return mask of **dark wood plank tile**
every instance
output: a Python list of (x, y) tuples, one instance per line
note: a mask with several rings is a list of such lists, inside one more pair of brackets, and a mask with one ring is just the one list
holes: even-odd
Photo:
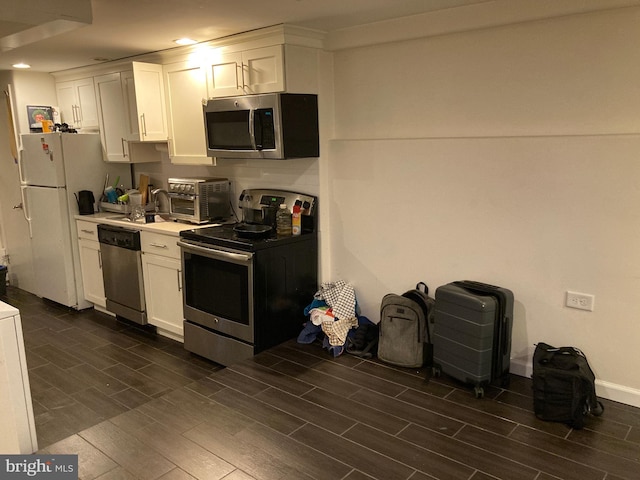
[(406, 387), (383, 379), (352, 368), (348, 368), (343, 365), (333, 362), (326, 361), (315, 366), (314, 369), (318, 371), (341, 379), (361, 387), (369, 388), (387, 396), (396, 396), (406, 390)]
[(196, 415), (192, 415), (187, 409), (178, 408), (173, 404), (163, 398), (159, 398), (146, 403), (137, 408), (137, 411), (146, 415), (162, 425), (168, 430), (175, 433), (182, 433), (203, 422)]
[(158, 423), (154, 423), (132, 433), (138, 441), (152, 448), (166, 459), (174, 464), (187, 473), (199, 479), (219, 479), (235, 470), (234, 466), (190, 439), (166, 428)]
[(139, 372), (121, 364), (117, 364), (104, 370), (105, 373), (113, 377), (118, 379), (125, 384), (148, 396), (152, 397), (157, 396), (170, 390), (168, 386), (160, 383), (153, 379), (144, 375)]
[(219, 383), (214, 381), (208, 377), (203, 378), (188, 384), (186, 387), (197, 393), (201, 395), (208, 396), (212, 395), (226, 387)]
[[(359, 444), (333, 434), (311, 424), (307, 424), (293, 433), (290, 437), (300, 442), (308, 447), (310, 451), (305, 453), (311, 457), (316, 457), (320, 452), (333, 462), (337, 462), (334, 468), (338, 471), (332, 472), (330, 477), (325, 475), (321, 478), (334, 478), (346, 468), (346, 475), (352, 468), (378, 479), (393, 480), (405, 480), (413, 473), (414, 469), (388, 456), (373, 454), (370, 449)], [(272, 443), (271, 434), (263, 428), (259, 431), (264, 441), (268, 440)], [(319, 475), (320, 473), (310, 469), (310, 465), (301, 464), (305, 471), (313, 472), (313, 476)], [(299, 462), (305, 462), (306, 456), (295, 459)]]
[[(359, 424), (342, 436), (381, 455), (395, 460), (437, 478), (469, 478), (475, 470), (460, 459), (460, 454), (455, 460), (426, 448), (423, 448), (414, 442), (408, 442), (399, 437), (388, 435), (366, 426)], [(534, 479), (537, 472), (530, 476), (522, 475), (522, 479), (529, 478)], [(463, 450), (464, 445), (458, 442), (457, 447)], [(454, 442), (449, 438), (450, 443)]]
[(72, 405), (75, 401), (72, 396), (68, 395), (61, 390), (55, 387), (51, 387), (45, 389), (39, 388), (32, 390), (32, 399), (36, 401), (41, 405), (48, 410), (54, 410), (65, 406)]
[(163, 350), (144, 344), (138, 344), (128, 350), (158, 365), (162, 366), (175, 373), (177, 373), (192, 380), (198, 380), (212, 373), (217, 369), (209, 368), (203, 368), (188, 361), (170, 354)]
[(104, 453), (137, 478), (153, 480), (177, 467), (155, 450), (107, 420), (79, 433), (80, 436)]
[(410, 404), (415, 405), (433, 412), (466, 423), (500, 434), (507, 436), (514, 430), (517, 424), (501, 417), (493, 415), (460, 405), (446, 399), (413, 390), (408, 390), (397, 397), (397, 398)]
[(84, 480), (95, 479), (119, 466), (115, 462), (94, 446), (78, 435), (73, 435), (44, 449), (41, 453), (46, 454), (73, 454), (78, 455), (78, 477)]
[[(591, 467), (600, 471), (606, 471), (618, 476), (631, 478), (638, 475), (638, 470), (640, 466), (637, 446), (629, 445), (631, 449), (624, 447), (624, 443), (613, 439), (608, 439), (601, 435), (592, 435), (590, 445), (579, 444), (569, 440), (557, 438), (530, 428), (519, 426), (510, 437), (530, 446), (540, 448), (572, 461)], [(630, 452), (635, 449), (635, 455)]]
[[(198, 480), (193, 477), (179, 468), (175, 468), (175, 469), (160, 477), (158, 480)], [(225, 477), (225, 480), (233, 480), (231, 476), (233, 474), (230, 474)]]
[(210, 379), (215, 382), (226, 387), (236, 390), (247, 395), (252, 396), (270, 387), (269, 385), (260, 381), (246, 376), (227, 368), (225, 368), (209, 376)]
[(388, 415), (392, 415), (409, 422), (417, 424), (440, 433), (452, 436), (461, 429), (464, 423), (455, 418), (443, 415), (424, 409), (417, 405), (410, 404), (394, 398), (366, 389), (362, 389), (351, 397), (351, 400), (361, 403), (367, 406), (378, 410)]
[(508, 404), (488, 398), (477, 399), (474, 395), (468, 392), (459, 390), (455, 390), (446, 398), (449, 400), (463, 406), (474, 409), (520, 424), (532, 427), (560, 437), (565, 437), (568, 433), (570, 428), (563, 424), (554, 422), (547, 422), (537, 419), (533, 413), (533, 409), (524, 409)]
[(72, 374), (84, 385), (95, 388), (106, 395), (110, 395), (126, 389), (128, 386), (116, 378), (101, 371), (88, 364), (83, 364), (70, 368), (67, 371)]
[(286, 412), (307, 422), (314, 423), (336, 434), (340, 434), (354, 425), (356, 422), (348, 417), (316, 404), (299, 397), (295, 396), (274, 388), (270, 388), (258, 394), (255, 398), (282, 411)]
[(68, 347), (68, 350), (72, 350), (74, 356), (83, 361), (82, 362), (92, 366), (97, 369), (100, 370), (113, 366), (120, 362), (115, 359), (105, 355), (91, 348), (89, 348), (83, 345), (75, 345), (72, 347)]
[(378, 410), (363, 404), (344, 397), (337, 396), (333, 393), (319, 388), (317, 388), (302, 396), (302, 398), (354, 420), (393, 435), (398, 433), (409, 425), (410, 422), (392, 415), (383, 414)]
[(134, 370), (137, 370), (152, 363), (148, 360), (135, 354), (131, 351), (114, 344), (107, 344), (107, 345), (94, 349), (99, 353), (113, 359), (122, 364)]
[(402, 385), (406, 387), (425, 392), (435, 396), (444, 397), (451, 393), (453, 387), (439, 383), (435, 380), (427, 380), (426, 377), (416, 375), (411, 373), (407, 373), (407, 369), (393, 368), (386, 365), (370, 362), (364, 362), (355, 367), (355, 369), (385, 380)]
[(361, 387), (337, 377), (317, 371), (287, 360), (283, 360), (272, 366), (272, 369), (281, 373), (298, 379), (310, 385), (324, 389), (342, 397), (347, 397), (358, 391)]
[[(559, 456), (545, 448), (540, 449), (522, 442), (514, 438), (507, 438), (470, 426), (465, 426), (456, 436), (455, 438), (497, 455), (505, 457), (529, 467), (565, 480), (603, 480), (605, 471), (589, 467), (579, 462), (575, 462)], [(546, 436), (550, 441), (556, 437), (546, 434)]]
[(117, 467), (112, 470), (100, 476), (95, 480), (138, 480), (138, 477), (135, 476), (122, 467)]
[(300, 350), (296, 350), (289, 347), (288, 344), (282, 344), (268, 350), (268, 354), (293, 362), (305, 367), (312, 367), (325, 359), (323, 359)]
[(127, 388), (127, 389), (112, 395), (111, 394), (111, 398), (131, 409), (135, 408), (151, 400), (153, 398), (139, 391), (134, 388)]
[(310, 385), (294, 378), (258, 364), (250, 360), (247, 360), (240, 363), (232, 365), (228, 369), (267, 384), (288, 392), (294, 395), (301, 395), (307, 392), (313, 387)]
[(192, 382), (192, 379), (189, 378), (174, 372), (160, 365), (152, 363), (137, 370), (139, 372), (173, 389), (182, 387)]
[[(227, 478), (253, 478), (263, 480), (286, 478), (305, 480), (310, 480), (314, 478), (307, 475), (305, 471), (297, 470), (295, 465), (275, 456), (270, 450), (266, 451), (254, 443), (244, 441), (236, 436), (221, 428), (215, 423), (205, 423), (185, 433), (186, 437), (219, 456), (230, 464), (236, 466), (246, 477), (234, 471)], [(283, 442), (288, 441), (284, 435), (278, 438)]]
[(120, 414), (128, 410), (127, 407), (108, 396), (98, 389), (92, 387), (72, 395), (73, 399), (78, 402), (89, 408), (98, 414), (103, 418), (107, 419)]
[(42, 380), (58, 388), (68, 394), (76, 393), (90, 386), (86, 384), (74, 375), (68, 371), (64, 370), (53, 364), (49, 363), (33, 369), (29, 372), (30, 384)]
[(278, 432), (288, 434), (292, 432), (305, 423), (304, 420), (300, 419), (253, 398), (229, 389), (225, 389), (211, 396), (210, 398), (234, 411), (239, 413), (251, 419), (266, 425)]
[(51, 344), (47, 344), (33, 349), (33, 352), (53, 364), (62, 369), (66, 369), (83, 363), (80, 359), (70, 354)]
[[(538, 471), (511, 460), (486, 451), (480, 448), (469, 445), (448, 436), (440, 434), (416, 425), (410, 425), (398, 435), (398, 437), (448, 459), (481, 471), (492, 476), (491, 478), (498, 478), (504, 480), (532, 480), (537, 479)], [(375, 441), (376, 436), (370, 436), (376, 431), (367, 431), (359, 426), (345, 436), (359, 435), (367, 441)], [(436, 470), (426, 466), (422, 471), (437, 477)]]

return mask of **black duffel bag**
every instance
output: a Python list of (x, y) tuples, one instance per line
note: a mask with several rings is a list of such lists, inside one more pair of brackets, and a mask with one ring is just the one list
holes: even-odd
[(583, 428), (585, 416), (591, 414), (599, 417), (603, 412), (605, 406), (597, 399), (595, 389), (595, 377), (584, 354), (578, 349), (574, 347), (564, 347), (556, 348), (542, 342), (537, 344), (533, 358), (533, 370), (534, 410), (537, 417), (543, 420), (566, 423), (577, 430)]

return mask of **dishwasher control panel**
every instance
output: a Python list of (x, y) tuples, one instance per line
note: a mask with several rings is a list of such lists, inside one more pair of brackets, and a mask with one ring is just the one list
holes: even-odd
[(141, 250), (140, 232), (139, 231), (111, 225), (99, 224), (98, 227), (98, 239), (101, 244), (110, 245), (131, 250)]

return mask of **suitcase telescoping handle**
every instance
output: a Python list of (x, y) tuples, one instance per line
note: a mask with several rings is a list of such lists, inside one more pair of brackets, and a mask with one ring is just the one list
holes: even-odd
[(416, 290), (424, 291), (425, 295), (428, 295), (429, 291), (428, 286), (423, 282), (418, 282), (416, 285)]

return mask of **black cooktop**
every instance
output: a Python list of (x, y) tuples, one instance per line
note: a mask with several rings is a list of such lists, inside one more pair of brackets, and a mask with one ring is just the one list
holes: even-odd
[(261, 238), (247, 238), (239, 235), (234, 229), (237, 224), (226, 224), (214, 226), (180, 231), (180, 236), (182, 239), (195, 241), (213, 246), (217, 246), (246, 251), (254, 251), (290, 243), (309, 241), (316, 237), (315, 233), (306, 233), (296, 236), (291, 236), (281, 237), (277, 236), (274, 229), (267, 237)]

